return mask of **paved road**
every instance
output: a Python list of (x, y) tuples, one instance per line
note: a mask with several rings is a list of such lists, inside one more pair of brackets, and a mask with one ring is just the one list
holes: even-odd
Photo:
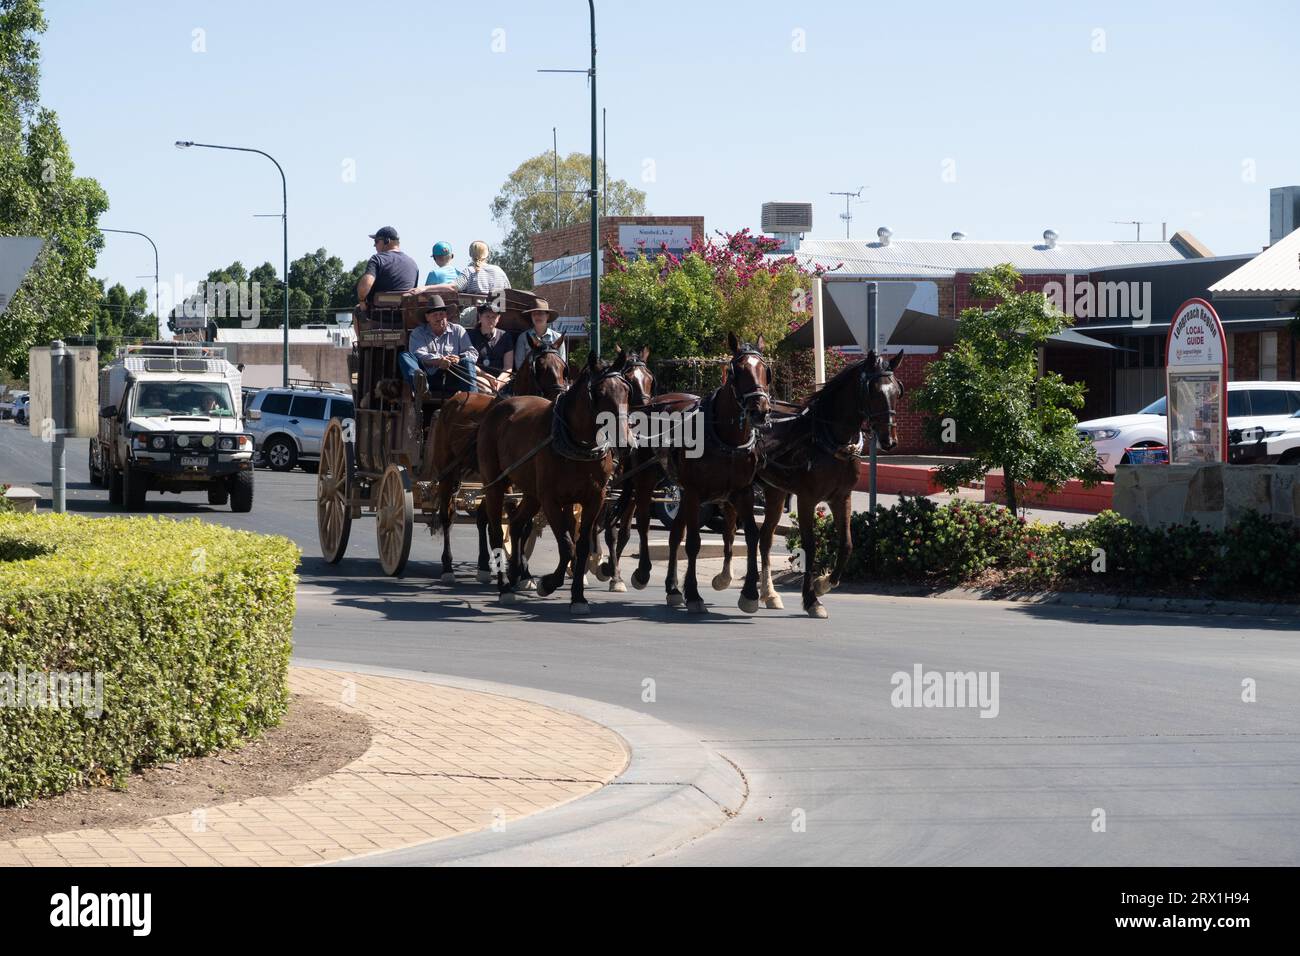
[[(292, 536), (305, 550), (295, 638), (300, 657), (460, 675), (562, 692), (644, 711), (705, 739), (745, 770), (752, 796), (737, 819), (658, 861), (697, 864), (1298, 864), (1300, 857), (1300, 645), (1294, 622), (1045, 608), (1020, 605), (834, 594), (827, 599), (831, 621), (815, 623), (794, 610), (747, 617), (735, 609), (735, 591), (716, 595), (715, 613), (694, 620), (663, 606), (658, 577), (647, 591), (617, 595), (594, 591), (592, 617), (574, 621), (560, 599), (502, 608), (468, 576), (455, 588), (437, 583), (434, 544), (419, 536), (407, 579), (379, 577), (369, 518), (354, 527), (353, 545), (339, 569), (326, 568), (316, 557), (312, 476), (259, 473), (254, 513), (238, 516), (200, 504), (202, 496), (159, 499), (158, 511)], [(974, 708), (895, 708), (891, 677), (919, 665), (925, 670), (998, 673), (998, 716), (987, 720)], [(48, 449), (7, 422), (0, 425), (0, 479), (48, 482)], [(72, 510), (107, 511), (103, 492), (85, 487), (85, 442), (71, 442)], [(469, 559), (472, 540), (458, 528), (458, 556)], [(1242, 701), (1244, 680), (1254, 681), (1257, 702)], [(1103, 810), (1105, 832), (1093, 832)], [(642, 700), (652, 680), (655, 700)]]

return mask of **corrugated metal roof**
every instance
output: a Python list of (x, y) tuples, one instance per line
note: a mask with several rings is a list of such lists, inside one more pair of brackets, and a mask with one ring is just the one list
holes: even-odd
[(1300, 294), (1300, 228), (1260, 253), (1247, 263), (1209, 287), (1209, 291), (1216, 296), (1268, 296)]
[(804, 239), (796, 254), (803, 265), (819, 264), (830, 267), (842, 262), (838, 275), (922, 278), (950, 276), (957, 272), (978, 271), (1008, 262), (1021, 272), (1084, 272), (1121, 266), (1183, 261), (1186, 257), (1170, 242), (1057, 242), (1053, 249), (1040, 242), (1023, 243), (963, 240), (910, 240), (891, 238), (889, 244), (848, 240)]

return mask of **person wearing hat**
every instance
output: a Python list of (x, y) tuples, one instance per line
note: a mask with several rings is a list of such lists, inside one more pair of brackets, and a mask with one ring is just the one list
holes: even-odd
[(475, 326), (469, 333), (469, 340), (478, 353), (478, 369), (498, 379), (506, 380), (516, 367), (515, 356), (515, 338), (511, 333), (498, 327), (500, 315), (488, 302), (478, 306)]
[(511, 288), (509, 278), (499, 266), (489, 263), (490, 249), (487, 243), (477, 239), (469, 246), (471, 263), (454, 281), (447, 283), (439, 283), (428, 286), (428, 291), (440, 293), (461, 292), (492, 297), (501, 291)]
[(432, 295), (425, 312), (425, 324), (409, 333), (408, 351), (399, 353), (399, 360), (408, 383), (420, 394), (416, 373), (422, 369), (425, 373), (429, 391), (444, 394), (461, 391), (476, 392), (476, 366), (478, 355), (465, 329), (457, 323), (449, 323), (447, 306), (440, 295)]
[(392, 226), (384, 226), (371, 235), (376, 250), (369, 260), (365, 271), (357, 285), (358, 302), (364, 308), (369, 308), (376, 294), (388, 292), (405, 292), (418, 286), (419, 272), (417, 262), (400, 250), (400, 240), (397, 232)]
[[(523, 311), (522, 315), (533, 323), (530, 331), (521, 332), (516, 338), (514, 362), (516, 368), (520, 368), (526, 361), (531, 348), (529, 341), (530, 335), (541, 340), (543, 344), (553, 344), (561, 339), (561, 334), (550, 325), (559, 314), (550, 307), (545, 299), (538, 298), (532, 307)], [(566, 351), (561, 344), (561, 353)]]
[(425, 285), (453, 285), (460, 279), (460, 271), (449, 264), (454, 257), (451, 245), (444, 241), (439, 241), (431, 248), (436, 267), (427, 274)]

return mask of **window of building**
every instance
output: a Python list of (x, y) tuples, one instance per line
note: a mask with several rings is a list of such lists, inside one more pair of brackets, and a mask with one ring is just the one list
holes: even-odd
[(1266, 381), (1275, 381), (1278, 377), (1277, 347), (1278, 343), (1278, 336), (1276, 331), (1259, 333), (1259, 379)]
[(1235, 372), (1235, 344), (1234, 333), (1226, 333), (1225, 340), (1225, 344), (1227, 351), (1228, 373), (1228, 381), (1233, 381), (1236, 379)]

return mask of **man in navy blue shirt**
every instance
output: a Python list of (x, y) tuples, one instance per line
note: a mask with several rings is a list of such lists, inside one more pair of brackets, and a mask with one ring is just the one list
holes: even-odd
[(384, 226), (369, 237), (374, 241), (375, 253), (368, 262), (365, 272), (357, 284), (358, 301), (368, 308), (372, 305), (375, 295), (387, 292), (404, 292), (414, 288), (419, 284), (419, 267), (413, 259), (400, 250), (400, 240), (397, 232), (392, 226)]

